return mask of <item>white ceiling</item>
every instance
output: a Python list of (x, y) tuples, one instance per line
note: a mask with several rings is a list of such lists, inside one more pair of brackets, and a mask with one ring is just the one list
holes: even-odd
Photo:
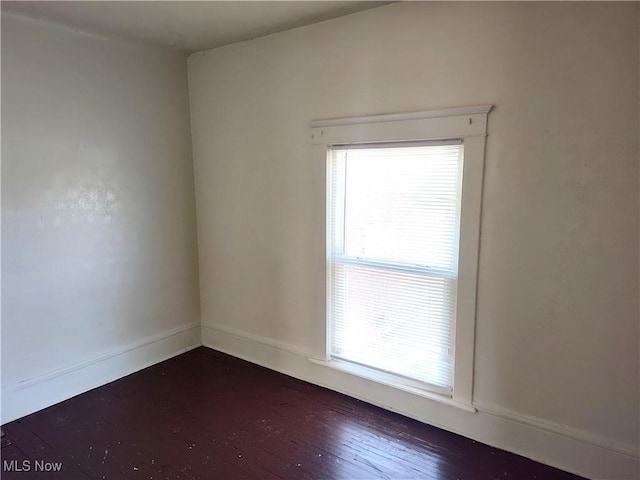
[(102, 35), (150, 43), (189, 53), (208, 49), (338, 17), (359, 11), (383, 5), (390, 2), (364, 1), (38, 1), (1, 1), (1, 11), (35, 18)]

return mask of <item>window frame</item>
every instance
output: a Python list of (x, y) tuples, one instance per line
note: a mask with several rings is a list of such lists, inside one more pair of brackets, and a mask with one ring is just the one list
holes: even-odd
[[(455, 325), (453, 386), (451, 396), (425, 391), (425, 396), (439, 396), (455, 404), (471, 406), (472, 402), (477, 285), (483, 176), (488, 115), (492, 105), (400, 114), (380, 115), (315, 121), (311, 123), (312, 153), (316, 183), (322, 185), (319, 195), (318, 215), (322, 214), (322, 266), (318, 270), (319, 299), (318, 304), (319, 315), (317, 329), (320, 339), (314, 349), (318, 361), (366, 378), (399, 388), (403, 387), (364, 368), (358, 369), (339, 363), (346, 363), (331, 358), (330, 349), (328, 307), (329, 279), (328, 263), (329, 259), (330, 235), (327, 203), (330, 189), (329, 152), (332, 147), (377, 143), (399, 144), (403, 142), (431, 142), (459, 140), (463, 143), (464, 152), (459, 242), (457, 308)], [(415, 393), (421, 394), (420, 389), (410, 388)]]

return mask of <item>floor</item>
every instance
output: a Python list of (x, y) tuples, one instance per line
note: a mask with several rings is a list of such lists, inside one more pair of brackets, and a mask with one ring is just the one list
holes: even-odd
[(412, 478), (424, 480), (503, 479), (570, 480), (578, 477), (509, 453), (421, 423), (337, 393), (292, 378), (201, 346), (187, 353), (3, 426), (6, 435), (2, 440), (3, 479), (226, 479), (397, 479)]

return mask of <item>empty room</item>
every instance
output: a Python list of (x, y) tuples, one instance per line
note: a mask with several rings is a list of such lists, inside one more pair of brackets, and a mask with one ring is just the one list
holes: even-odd
[(640, 2), (105, 1), (1, 1), (1, 478), (6, 479), (202, 479), (639, 480), (640, 472)]

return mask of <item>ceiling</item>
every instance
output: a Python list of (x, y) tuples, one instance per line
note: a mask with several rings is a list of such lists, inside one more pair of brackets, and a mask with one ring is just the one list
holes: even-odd
[(2, 13), (12, 13), (64, 25), (73, 28), (106, 36), (138, 41), (165, 47), (188, 53), (210, 49), (236, 42), (250, 39), (380, 6), (391, 2), (367, 1), (38, 1), (1, 1)]

